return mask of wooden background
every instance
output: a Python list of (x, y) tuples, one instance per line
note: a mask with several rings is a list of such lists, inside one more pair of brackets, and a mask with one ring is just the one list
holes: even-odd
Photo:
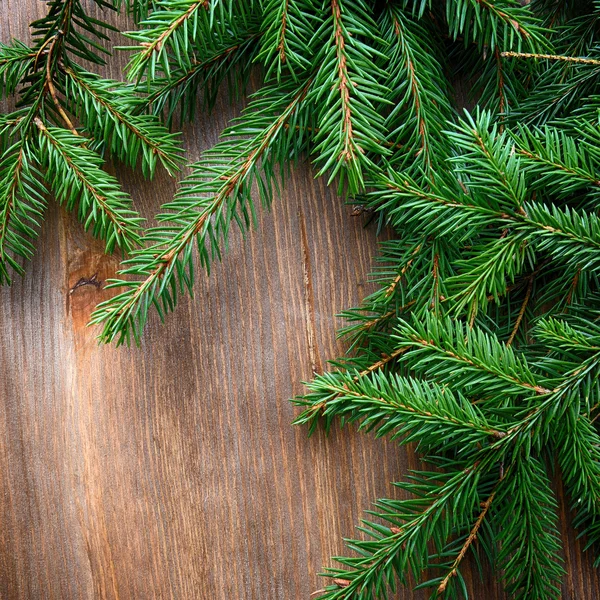
[[(62, 210), (51, 204), (38, 244), (38, 251), (25, 276), (0, 292), (0, 599), (129, 599), (292, 600), (306, 598), (324, 583), (316, 574), (332, 555), (344, 552), (342, 537), (354, 535), (354, 525), (375, 498), (397, 494), (391, 483), (419, 463), (410, 450), (348, 430), (306, 439), (306, 430), (289, 425), (297, 411), (287, 399), (303, 390), (301, 383), (344, 350), (334, 337), (337, 312), (357, 303), (369, 289), (367, 278), (376, 250), (375, 232), (348, 214), (351, 210), (304, 165), (297, 169), (270, 214), (261, 214), (259, 229), (245, 241), (234, 234), (229, 254), (208, 279), (200, 277), (194, 300), (185, 299), (163, 327), (152, 320), (140, 349), (97, 347), (94, 331), (85, 327), (91, 309), (107, 293), (88, 285), (68, 292), (81, 277), (113, 275), (117, 264)], [(119, 167), (115, 170), (143, 214), (150, 218), (175, 191), (175, 183), (162, 173), (152, 184), (139, 175)], [(563, 598), (600, 598), (598, 578), (577, 542), (570, 538)], [(211, 117), (204, 116), (184, 133), (191, 160), (217, 140), (218, 133), (241, 108), (222, 101)], [(45, 11), (38, 0), (1, 0), (0, 40), (28, 39), (28, 23)], [(474, 570), (465, 572), (477, 599), (503, 598), (496, 583), (480, 584)], [(125, 55), (110, 63), (109, 74), (119, 79)], [(424, 594), (403, 590), (399, 598), (425, 598)]]

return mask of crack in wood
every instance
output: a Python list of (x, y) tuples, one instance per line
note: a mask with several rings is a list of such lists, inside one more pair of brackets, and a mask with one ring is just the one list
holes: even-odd
[(306, 316), (306, 327), (309, 356), (312, 370), (315, 373), (322, 373), (322, 364), (316, 344), (316, 325), (314, 295), (312, 279), (312, 272), (306, 227), (304, 215), (300, 208), (298, 212), (301, 234), (302, 263), (304, 290), (304, 300)]

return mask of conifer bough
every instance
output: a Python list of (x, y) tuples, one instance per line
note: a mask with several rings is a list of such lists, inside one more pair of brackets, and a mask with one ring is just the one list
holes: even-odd
[[(78, 60), (102, 66), (107, 50), (100, 44), (109, 39), (107, 33), (115, 28), (87, 14), (80, 0), (52, 0), (47, 3), (47, 16), (31, 24), (33, 44), (28, 46), (16, 40), (0, 45), (0, 98), (17, 95), (15, 110), (0, 116), (0, 282), (10, 285), (12, 272), (23, 273), (22, 259), (30, 258), (46, 204), (46, 194), (50, 193), (69, 210), (75, 210), (86, 229), (91, 227), (94, 235), (105, 240), (108, 253), (117, 247), (127, 253), (140, 244), (141, 218), (133, 208), (130, 197), (121, 190), (117, 180), (102, 170), (103, 156), (109, 154), (133, 166), (140, 161), (145, 175), (152, 176), (159, 160), (172, 174), (177, 173), (182, 157), (177, 135), (170, 133), (156, 116), (139, 112), (144, 103), (125, 84), (100, 78), (82, 67)], [(105, 0), (95, 0), (96, 6), (105, 11), (116, 11), (116, 6)]]
[[(257, 200), (269, 207), (293, 162), (310, 156), (317, 174), (336, 182), (341, 194), (376, 212), (379, 225), (393, 227), (396, 237), (382, 245), (382, 262), (374, 277), (380, 289), (343, 315), (352, 353), (334, 362), (330, 372), (316, 375), (305, 396), (293, 400), (304, 409), (296, 421), (313, 432), (321, 421), (327, 430), (337, 420), (417, 446), (426, 466), (398, 484), (400, 499), (380, 499), (360, 528), (362, 538), (346, 542), (354, 556), (337, 558), (318, 597), (330, 600), (384, 599), (411, 580), (444, 599), (469, 596), (461, 571), (468, 556), (489, 564), (513, 599), (559, 598), (564, 570), (557, 501), (552, 482), (554, 464), (571, 504), (574, 524), (598, 566), (600, 538), (600, 293), (600, 220), (596, 209), (600, 195), (600, 2), (548, 0), (404, 0), (381, 2), (366, 0), (132, 0), (126, 5), (138, 23), (127, 71), (130, 85), (103, 80), (82, 70), (72, 56), (100, 61), (89, 35), (104, 36), (78, 2), (54, 0), (47, 18), (35, 24), (37, 42), (31, 49), (16, 41), (0, 48), (0, 86), (5, 96), (21, 89), (18, 109), (2, 118), (0, 277), (8, 283), (8, 268), (22, 269), (17, 259), (32, 254), (32, 234), (44, 208), (43, 182), (112, 246), (131, 251), (118, 279), (110, 282), (120, 293), (97, 307), (91, 322), (102, 324), (101, 341), (138, 342), (152, 306), (162, 319), (186, 290), (192, 291), (196, 263), (208, 270), (235, 223), (245, 232), (255, 220)], [(200, 100), (210, 110), (219, 86), (226, 80), (234, 93), (244, 90), (252, 65), (260, 65), (264, 83), (243, 113), (181, 181), (179, 191), (139, 241), (139, 222), (114, 180), (101, 170), (101, 150), (153, 173), (157, 160), (174, 172), (181, 161), (177, 139), (164, 128), (193, 118)], [(453, 88), (458, 81), (470, 86), (475, 109), (461, 112)], [(96, 0), (107, 11), (119, 6)]]

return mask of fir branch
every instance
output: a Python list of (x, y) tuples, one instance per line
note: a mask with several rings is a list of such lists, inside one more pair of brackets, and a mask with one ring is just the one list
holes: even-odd
[[(597, 552), (600, 545), (600, 439), (588, 417), (581, 414), (576, 410), (569, 410), (563, 426), (557, 430), (555, 442), (557, 448), (560, 466), (571, 501), (571, 506), (576, 515), (574, 524), (587, 539), (586, 549), (593, 548)], [(600, 563), (598, 556), (595, 561), (595, 567)]]
[[(332, 421), (332, 411), (328, 411), (329, 404), (339, 400), (349, 389), (346, 384), (340, 382), (341, 389), (336, 392), (323, 394), (323, 389), (315, 389), (315, 393), (308, 396), (298, 398), (293, 401), (302, 406), (307, 406), (304, 412), (294, 420), (294, 424), (309, 424), (309, 434), (313, 433), (316, 427), (318, 418), (322, 415), (326, 417), (326, 430), (328, 430)], [(352, 377), (352, 382), (359, 382), (362, 378), (378, 371), (387, 366), (389, 366), (406, 350), (402, 348), (396, 349), (378, 360), (367, 365)], [(338, 373), (336, 380), (345, 380), (346, 373)], [(323, 378), (328, 379), (331, 374), (324, 374)], [(359, 361), (355, 360), (355, 364)]]
[(527, 308), (528, 304), (530, 300), (533, 288), (534, 277), (532, 274), (528, 279), (526, 294), (514, 324), (513, 329), (506, 343), (507, 346), (510, 346), (513, 342), (518, 332)]
[(446, 4), (446, 17), (451, 35), (455, 38), (462, 34), (466, 40), (471, 39), (477, 44), (482, 52), (488, 48), (492, 53), (497, 48), (506, 51), (513, 49), (519, 50), (523, 47), (533, 53), (539, 52), (548, 47), (548, 42), (544, 34), (546, 33), (539, 20), (529, 8), (513, 0), (457, 0)]
[[(181, 291), (184, 287), (191, 291), (194, 276), (192, 251), (195, 242), (199, 250), (201, 263), (209, 270), (212, 257), (220, 255), (217, 238), (228, 234), (230, 225), (234, 220), (244, 230), (250, 223), (248, 206), (251, 202), (250, 192), (258, 166), (262, 160), (266, 179), (259, 184), (264, 204), (270, 204), (273, 167), (265, 167), (268, 156), (280, 164), (289, 154), (289, 139), (285, 137), (286, 125), (297, 120), (300, 107), (312, 82), (309, 80), (293, 92), (280, 93), (275, 99), (267, 93), (247, 112), (247, 126), (242, 119), (240, 126), (231, 128), (225, 135), (245, 134), (246, 130), (254, 133), (251, 139), (237, 142), (228, 141), (216, 146), (203, 160), (193, 167), (193, 173), (182, 183), (181, 190), (173, 202), (165, 206), (170, 212), (158, 216), (160, 222), (165, 224), (150, 230), (145, 237), (152, 245), (134, 254), (121, 274), (143, 276), (139, 281), (114, 280), (110, 282), (111, 287), (127, 287), (126, 291), (99, 305), (92, 317), (92, 323), (103, 322), (104, 327), (100, 340), (111, 341), (116, 337), (119, 344), (129, 340), (131, 335), (137, 342), (146, 321), (150, 304), (154, 305), (162, 318), (164, 311), (172, 310), (177, 300), (177, 279)], [(212, 244), (212, 255), (209, 251), (208, 244)]]
[(384, 126), (389, 133), (386, 141), (394, 148), (402, 148), (402, 152), (395, 155), (394, 162), (400, 162), (403, 168), (410, 169), (413, 162), (431, 177), (433, 162), (445, 157), (448, 151), (442, 133), (452, 114), (452, 110), (443, 67), (438, 57), (443, 53), (430, 43), (426, 51), (421, 42), (428, 37), (428, 31), (418, 23), (414, 22), (396, 6), (386, 5), (381, 17), (379, 25), (387, 45), (385, 49), (387, 70), (390, 75), (387, 87), (391, 90), (390, 97), (395, 106), (387, 117)]
[(319, 11), (318, 4), (313, 0), (266, 0), (263, 9), (262, 29), (264, 33), (261, 42), (261, 50), (257, 58), (266, 65), (266, 80), (274, 76), (278, 81), (283, 76), (288, 75), (296, 80), (304, 73), (312, 69), (311, 53), (317, 51), (315, 43), (319, 38), (313, 35), (319, 24), (318, 16)]
[(387, 155), (390, 151), (381, 143), (385, 139), (384, 120), (380, 112), (389, 93), (388, 89), (378, 81), (386, 73), (374, 63), (373, 56), (384, 57), (375, 47), (373, 36), (373, 23), (366, 6), (362, 0), (350, 4), (343, 0), (331, 0), (329, 15), (315, 36), (322, 36), (321, 29), (330, 35), (324, 49), (316, 59), (318, 69), (314, 77), (315, 83), (306, 101), (318, 105), (317, 122), (313, 143), (320, 175), (329, 171), (329, 183), (338, 175), (340, 188), (347, 182), (351, 194), (364, 188), (363, 170), (372, 166), (374, 157)]
[[(109, 39), (104, 30), (111, 30), (116, 31), (116, 27), (88, 16), (80, 0), (49, 0), (48, 5), (48, 12), (46, 16), (32, 23), (33, 35), (37, 43), (38, 55), (47, 48), (47, 54), (51, 62), (51, 72), (57, 65), (58, 59), (64, 55), (72, 55), (83, 60), (87, 60), (95, 64), (105, 64), (103, 56), (109, 52), (97, 41), (104, 41)], [(114, 11), (115, 7), (111, 2), (104, 0), (94, 0), (95, 4), (104, 9)]]
[(15, 93), (18, 85), (23, 79), (30, 68), (36, 56), (36, 54), (27, 46), (18, 40), (14, 40), (9, 44), (0, 44), (0, 98), (5, 98)]
[(147, 18), (150, 11), (153, 8), (154, 2), (153, 0), (117, 0), (115, 2), (117, 9), (120, 9), (122, 4), (124, 4), (128, 13), (132, 15), (136, 24)]
[(418, 497), (413, 500), (400, 501), (380, 500), (377, 507), (382, 510), (373, 514), (392, 524), (391, 528), (368, 521), (361, 530), (374, 539), (367, 541), (349, 540), (348, 545), (360, 554), (355, 558), (335, 558), (346, 568), (340, 569), (329, 568), (323, 575), (334, 580), (332, 585), (320, 591), (320, 600), (352, 600), (366, 598), (396, 590), (395, 575), (404, 584), (406, 580), (405, 573), (410, 569), (417, 579), (427, 564), (430, 552), (426, 545), (429, 538), (425, 532), (430, 533), (438, 547), (446, 541), (450, 532), (445, 519), (454, 518), (463, 523), (466, 513), (470, 516), (479, 504), (477, 490), (480, 474), (488, 466), (478, 463), (464, 468), (445, 480), (437, 474), (424, 474), (414, 477), (414, 483), (406, 483), (400, 486)]
[(399, 347), (408, 347), (414, 350), (403, 355), (402, 360), (410, 364), (411, 369), (426, 373), (441, 384), (452, 385), (458, 384), (472, 396), (501, 399), (506, 396), (535, 395), (547, 395), (553, 391), (540, 384), (527, 362), (526, 357), (517, 353), (510, 347), (503, 344), (496, 338), (476, 328), (465, 327), (462, 323), (448, 319), (440, 320), (429, 318), (424, 322), (400, 322), (394, 336)]
[[(3, 201), (3, 234), (0, 238), (0, 252), (2, 256), (3, 282), (9, 282), (7, 264), (21, 273), (22, 269), (10, 256), (30, 257), (32, 251), (31, 242), (35, 229), (41, 220), (44, 203), (39, 198), (43, 186), (37, 179), (44, 179), (59, 201), (71, 209), (78, 205), (77, 215), (87, 229), (92, 227), (93, 234), (105, 240), (108, 252), (118, 247), (127, 253), (140, 243), (140, 218), (133, 209), (129, 197), (121, 191), (117, 181), (100, 168), (103, 162), (97, 151), (104, 145), (116, 156), (133, 167), (141, 154), (142, 171), (152, 177), (158, 160), (173, 173), (181, 162), (181, 152), (177, 136), (168, 132), (153, 115), (132, 114), (142, 103), (123, 84), (102, 79), (77, 64), (78, 59), (101, 66), (108, 51), (103, 45), (109, 38), (106, 31), (114, 31), (115, 27), (88, 15), (80, 0), (50, 0), (46, 16), (32, 23), (34, 43), (30, 48), (16, 42), (0, 48), (0, 86), (4, 93), (18, 93), (17, 110), (0, 120), (1, 140), (6, 157), (17, 144), (27, 153), (26, 161), (22, 152)], [(115, 11), (120, 3), (94, 0), (98, 8)], [(91, 137), (82, 137), (81, 132), (87, 132)]]
[(600, 182), (595, 172), (593, 156), (586, 150), (586, 143), (593, 143), (593, 138), (584, 127), (581, 132), (583, 139), (578, 139), (557, 128), (546, 126), (542, 129), (520, 127), (518, 135), (514, 136), (517, 151), (524, 159), (525, 173), (528, 186), (534, 190), (541, 190), (555, 198), (565, 199), (584, 190), (593, 190), (600, 187)]
[[(432, 193), (419, 189), (415, 183), (405, 180), (401, 182), (381, 177), (386, 187), (374, 194), (379, 199), (381, 208), (395, 207), (390, 210), (390, 214), (399, 227), (420, 219), (427, 213), (428, 220), (422, 225), (428, 235), (446, 234), (450, 237), (470, 238), (484, 227), (494, 223), (502, 232), (509, 225), (529, 235), (539, 250), (551, 252), (557, 260), (561, 260), (592, 269), (600, 257), (598, 253), (598, 221), (594, 214), (582, 219), (580, 213), (568, 208), (562, 210), (555, 206), (547, 206), (532, 201), (516, 209), (507, 207), (507, 212), (483, 203), (482, 199), (460, 194), (454, 195), (454, 190), (432, 188)], [(407, 198), (411, 200), (398, 206), (398, 198)], [(449, 229), (449, 223), (454, 223), (454, 229)]]
[(185, 70), (173, 69), (168, 78), (154, 78), (149, 84), (149, 92), (144, 102), (155, 115), (166, 113), (165, 121), (172, 125), (177, 109), (180, 111), (179, 122), (192, 121), (196, 112), (198, 91), (203, 88), (206, 107), (211, 109), (215, 102), (221, 83), (235, 76), (234, 70), (239, 67), (239, 78), (243, 83), (249, 78), (251, 66), (258, 47), (257, 42), (263, 33), (250, 30), (242, 32), (206, 52), (202, 59), (198, 60)]
[(477, 245), (467, 254), (468, 258), (456, 263), (458, 273), (448, 280), (448, 285), (453, 294), (451, 298), (455, 303), (453, 308), (454, 314), (460, 314), (467, 306), (469, 315), (472, 319), (480, 309), (485, 309), (490, 300), (497, 302), (506, 292), (508, 282), (514, 283), (515, 279), (522, 273), (527, 262), (532, 263), (531, 255), (528, 256), (525, 236), (511, 235), (501, 236), (493, 243), (488, 243), (482, 246)]
[(596, 323), (586, 321), (579, 318), (571, 318), (571, 322), (564, 321), (564, 314), (562, 320), (555, 317), (545, 318), (539, 319), (535, 328), (535, 334), (536, 338), (543, 342), (548, 348), (560, 353), (565, 354), (573, 352), (596, 352), (600, 351), (600, 329)]
[[(580, 212), (531, 200), (536, 189), (559, 190), (560, 195), (590, 186), (596, 187), (590, 159), (582, 160), (564, 135), (555, 136), (549, 131), (543, 149), (536, 140), (535, 134), (523, 130), (520, 140), (522, 157), (515, 150), (515, 144), (509, 135), (490, 125), (491, 113), (483, 113), (475, 119), (468, 117), (450, 135), (459, 151), (450, 159), (454, 171), (425, 188), (419, 186), (406, 175), (389, 170), (388, 175), (379, 177), (379, 189), (371, 195), (379, 208), (387, 211), (395, 226), (405, 228), (418, 224), (427, 236), (444, 237), (451, 243), (472, 242), (467, 254), (472, 258), (455, 260), (454, 266), (457, 272), (447, 279), (456, 314), (467, 308), (472, 317), (481, 309), (485, 310), (490, 295), (496, 303), (528, 264), (532, 266), (539, 261), (537, 257), (549, 254), (557, 261), (579, 271), (593, 271), (599, 257), (598, 251), (599, 229), (595, 215), (582, 216)], [(525, 184), (529, 181), (535, 181), (531, 189)], [(550, 171), (548, 162), (555, 165)], [(498, 233), (491, 231), (493, 225)]]
[(530, 233), (539, 251), (547, 251), (553, 254), (556, 260), (570, 264), (581, 270), (595, 270), (600, 260), (600, 219), (593, 214), (584, 216), (576, 211), (568, 208), (562, 210), (554, 206), (547, 206), (536, 203), (531, 203), (524, 205), (525, 217), (518, 227)]
[(31, 150), (23, 140), (19, 140), (6, 149), (0, 161), (0, 285), (11, 284), (10, 269), (22, 275), (24, 269), (15, 258), (20, 257), (26, 259), (30, 259), (34, 251), (33, 240), (35, 239), (46, 204), (44, 196), (45, 190), (40, 182), (41, 176), (32, 162)]
[(138, 107), (145, 104), (144, 100), (133, 95), (132, 90), (120, 83), (95, 76), (74, 66), (64, 69), (67, 76), (65, 87), (67, 102), (83, 122), (86, 130), (96, 140), (101, 141), (110, 153), (134, 168), (141, 154), (142, 172), (151, 179), (155, 172), (157, 161), (173, 176), (179, 171), (182, 160), (179, 136), (171, 133), (152, 115), (134, 114)]
[(45, 179), (58, 200), (71, 211), (78, 202), (78, 215), (87, 230), (93, 223), (93, 235), (105, 239), (107, 252), (111, 252), (116, 246), (128, 252), (141, 242), (139, 233), (141, 220), (131, 208), (131, 200), (120, 188), (116, 180), (100, 169), (102, 162), (97, 155), (85, 148), (83, 139), (59, 128), (46, 126), (37, 116), (34, 121), (39, 131), (39, 146), (36, 157), (45, 170)]
[[(381, 500), (361, 529), (366, 538), (348, 542), (358, 556), (340, 559), (321, 597), (362, 600), (391, 592), (410, 578), (450, 598), (467, 591), (460, 570), (468, 553), (475, 550), (497, 570), (512, 598), (557, 598), (561, 575), (555, 493), (549, 484), (552, 461), (557, 458), (580, 530), (594, 547), (600, 542), (597, 411), (600, 404), (600, 224), (597, 213), (600, 159), (597, 3), (522, 2), (515, 0), (461, 0), (440, 5), (423, 0), (377, 5), (364, 1), (265, 0), (260, 2), (169, 0), (95, 1), (109, 10), (125, 5), (141, 22), (141, 30), (127, 34), (136, 43), (128, 72), (138, 85), (126, 85), (92, 75), (76, 63), (82, 59), (102, 64), (107, 27), (86, 14), (79, 0), (51, 0), (47, 16), (34, 24), (34, 46), (0, 45), (0, 93), (20, 95), (15, 112), (0, 119), (0, 282), (5, 283), (31, 252), (44, 207), (43, 183), (111, 246), (130, 249), (139, 241), (139, 219), (114, 179), (101, 170), (103, 150), (151, 175), (159, 161), (173, 174), (182, 162), (177, 139), (158, 121), (192, 120), (200, 97), (210, 110), (222, 81), (235, 92), (245, 86), (254, 62), (262, 63), (264, 85), (241, 116), (183, 180), (175, 199), (167, 204), (112, 284), (120, 293), (97, 308), (92, 322), (103, 324), (102, 341), (139, 342), (152, 305), (163, 319), (186, 290), (192, 292), (197, 261), (206, 269), (221, 255), (234, 222), (245, 233), (255, 221), (257, 202), (269, 207), (292, 161), (310, 152), (320, 173), (336, 179), (345, 197), (367, 190), (357, 201), (397, 235), (383, 246), (383, 260), (374, 277), (380, 288), (343, 316), (351, 322), (345, 331), (358, 355), (333, 362), (335, 371), (317, 376), (297, 403), (305, 409), (296, 420), (314, 430), (322, 416), (327, 430), (337, 419), (405, 443), (414, 441), (439, 473), (415, 473), (400, 488), (411, 493), (409, 500)], [(458, 120), (450, 97), (457, 73), (475, 92), (476, 109)], [(422, 581), (425, 568), (437, 571), (431, 581)]]
[(460, 452), (477, 449), (491, 439), (504, 437), (505, 432), (489, 424), (477, 409), (464, 399), (437, 385), (399, 377), (392, 374), (365, 372), (355, 375), (351, 372), (322, 375), (309, 384), (310, 396), (294, 400), (298, 405), (310, 406), (295, 422), (299, 424), (311, 421), (315, 408), (323, 411), (324, 417), (339, 416), (350, 422), (360, 421), (360, 429), (376, 430), (379, 437), (391, 433), (393, 439), (404, 436), (403, 444), (418, 439), (424, 448), (456, 447)]
[(184, 62), (179, 65), (185, 68), (190, 33), (193, 35), (199, 30), (202, 13), (209, 11), (211, 0), (182, 0), (170, 1), (166, 0), (162, 2), (156, 2), (155, 9), (146, 20), (140, 22), (144, 29), (126, 34), (130, 38), (137, 41), (139, 45), (134, 48), (140, 51), (132, 57), (128, 66), (128, 76), (132, 79), (139, 81), (147, 70), (151, 79), (155, 78), (158, 64), (168, 76), (170, 72), (170, 61), (167, 54), (172, 48), (177, 55), (183, 58)]
[(564, 573), (559, 541), (557, 507), (546, 472), (540, 461), (532, 457), (517, 459), (499, 489), (497, 504), (499, 508), (496, 518), (500, 524), (499, 541), (501, 548), (498, 559), (499, 565), (503, 570), (507, 591), (512, 597), (535, 600), (542, 600), (561, 597), (560, 581)]
[(494, 123), (490, 111), (479, 113), (474, 118), (467, 113), (464, 120), (459, 122), (454, 131), (448, 132), (458, 151), (459, 155), (450, 159), (454, 164), (457, 176), (464, 181), (468, 189), (473, 192), (491, 192), (497, 199), (498, 205), (519, 210), (526, 197), (526, 190), (523, 171), (521, 167), (519, 158), (514, 152), (507, 133)]
[(522, 121), (544, 124), (558, 117), (567, 117), (576, 109), (580, 108), (582, 99), (596, 92), (599, 73), (597, 61), (596, 18), (587, 16), (572, 20), (568, 26), (558, 29), (559, 35), (555, 36), (560, 52), (550, 57), (565, 57), (559, 59), (549, 58), (540, 69), (540, 62), (526, 59), (514, 62), (537, 64), (538, 68), (531, 73), (535, 84), (531, 92), (521, 100), (519, 108), (513, 117)]
[(343, 312), (340, 316), (353, 323), (341, 330), (339, 335), (350, 339), (352, 349), (366, 341), (376, 338), (378, 332), (390, 333), (393, 326), (400, 315), (416, 312), (439, 312), (440, 304), (448, 292), (446, 282), (450, 274), (448, 270), (450, 263), (448, 259), (449, 249), (438, 243), (419, 236), (411, 237), (407, 239), (394, 240), (382, 244), (381, 267), (374, 273), (373, 280), (381, 287), (365, 299), (359, 308)]
[(127, 70), (129, 78), (139, 83), (145, 77), (149, 86), (160, 76), (169, 79), (178, 77), (180, 73), (188, 71), (196, 64), (205, 60), (215, 54), (215, 50), (239, 37), (241, 32), (257, 32), (259, 28), (259, 19), (249, 3), (236, 0), (230, 3), (223, 3), (212, 0), (161, 0), (154, 3), (154, 11), (140, 24), (144, 29), (125, 33), (127, 37), (135, 41), (138, 45), (126, 48), (137, 51), (131, 57)]
[(439, 584), (436, 590), (438, 596), (444, 594), (452, 578), (457, 576), (460, 565), (466, 556), (469, 549), (476, 540), (480, 528), (490, 509), (496, 494), (496, 488), (490, 495), (481, 505), (482, 509), (460, 550), (450, 569)]

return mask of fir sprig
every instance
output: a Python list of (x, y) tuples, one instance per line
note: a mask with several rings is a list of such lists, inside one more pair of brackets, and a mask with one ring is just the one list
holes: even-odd
[(201, 161), (192, 166), (192, 174), (183, 180), (180, 190), (173, 201), (165, 206), (168, 211), (157, 216), (160, 225), (148, 231), (145, 237), (150, 245), (134, 254), (127, 262), (123, 274), (143, 277), (137, 280), (115, 280), (110, 282), (111, 287), (125, 287), (126, 291), (99, 305), (92, 317), (92, 322), (104, 323), (103, 341), (130, 342), (130, 337), (139, 340), (151, 306), (155, 307), (162, 319), (164, 313), (174, 309), (179, 294), (186, 289), (191, 292), (194, 280), (194, 247), (198, 248), (201, 264), (208, 270), (213, 259), (220, 256), (219, 238), (227, 238), (230, 227), (235, 223), (245, 232), (255, 218), (251, 196), (252, 186), (256, 181), (263, 205), (271, 204), (277, 170), (283, 171), (283, 161), (276, 167), (268, 162), (273, 157), (284, 157), (289, 160), (300, 153), (305, 144), (295, 134), (295, 128), (305, 128), (306, 116), (301, 109), (308, 90), (313, 82), (309, 80), (298, 87), (292, 83), (286, 90), (279, 87), (263, 90), (246, 111), (246, 116), (224, 133), (225, 139), (207, 153)]
[(453, 113), (442, 56), (442, 47), (431, 44), (426, 51), (420, 43), (429, 33), (423, 24), (417, 23), (396, 6), (389, 4), (382, 13), (379, 24), (384, 42), (386, 67), (389, 78), (387, 82), (388, 96), (394, 107), (387, 116), (384, 127), (387, 132), (386, 142), (396, 150), (394, 160), (403, 169), (412, 170), (418, 178), (420, 171), (431, 177), (434, 163), (447, 157), (449, 151), (446, 138), (441, 135)]
[[(4, 184), (0, 205), (0, 283), (11, 283), (11, 270), (21, 273), (23, 268), (19, 258), (31, 258), (33, 242), (42, 219), (45, 206), (43, 195), (48, 188), (68, 210), (75, 210), (86, 229), (91, 228), (94, 235), (105, 240), (108, 253), (116, 247), (127, 253), (140, 244), (141, 219), (133, 209), (130, 197), (122, 191), (116, 179), (102, 170), (104, 150), (133, 166), (141, 155), (142, 170), (151, 177), (159, 160), (172, 174), (177, 171), (181, 162), (181, 152), (177, 136), (169, 132), (155, 116), (134, 114), (141, 101), (119, 83), (101, 79), (79, 65), (78, 60), (102, 66), (107, 49), (101, 44), (108, 40), (107, 31), (115, 28), (89, 16), (79, 0), (51, 0), (46, 16), (32, 24), (34, 43), (30, 48), (16, 41), (0, 46), (0, 88), (3, 95), (19, 94), (15, 111), (0, 118), (1, 143), (0, 176)], [(98, 6), (107, 11), (115, 11), (115, 4), (103, 0), (95, 0)]]
[(65, 99), (72, 112), (80, 115), (86, 132), (112, 156), (135, 168), (141, 154), (142, 171), (146, 177), (153, 177), (158, 161), (172, 175), (176, 175), (180, 168), (181, 154), (178, 135), (167, 132), (164, 127), (153, 115), (139, 114), (147, 104), (146, 99), (133, 94), (131, 89), (122, 83), (101, 78), (74, 66), (65, 70)]
[(45, 179), (50, 189), (59, 202), (71, 211), (78, 205), (78, 216), (86, 229), (93, 223), (95, 236), (102, 236), (106, 242), (107, 252), (111, 252), (116, 245), (130, 252), (140, 241), (138, 233), (141, 220), (130, 207), (130, 199), (120, 188), (117, 181), (101, 169), (102, 161), (99, 156), (87, 149), (81, 137), (58, 127), (46, 127), (37, 116), (34, 121), (40, 132), (38, 140), (41, 165), (46, 173)]
[(351, 192), (356, 193), (364, 188), (364, 170), (369, 169), (374, 157), (389, 155), (389, 149), (382, 143), (385, 138), (383, 111), (390, 103), (386, 98), (389, 89), (381, 82), (388, 78), (386, 71), (375, 63), (375, 58), (386, 58), (376, 47), (377, 37), (372, 33), (377, 30), (365, 2), (361, 0), (350, 2), (343, 0), (332, 0), (323, 17), (323, 23), (314, 36), (324, 39), (324, 48), (314, 59), (318, 68), (314, 77), (315, 83), (306, 101), (317, 107), (313, 140), (319, 174), (329, 172), (329, 182), (338, 174), (340, 187), (346, 181)]

